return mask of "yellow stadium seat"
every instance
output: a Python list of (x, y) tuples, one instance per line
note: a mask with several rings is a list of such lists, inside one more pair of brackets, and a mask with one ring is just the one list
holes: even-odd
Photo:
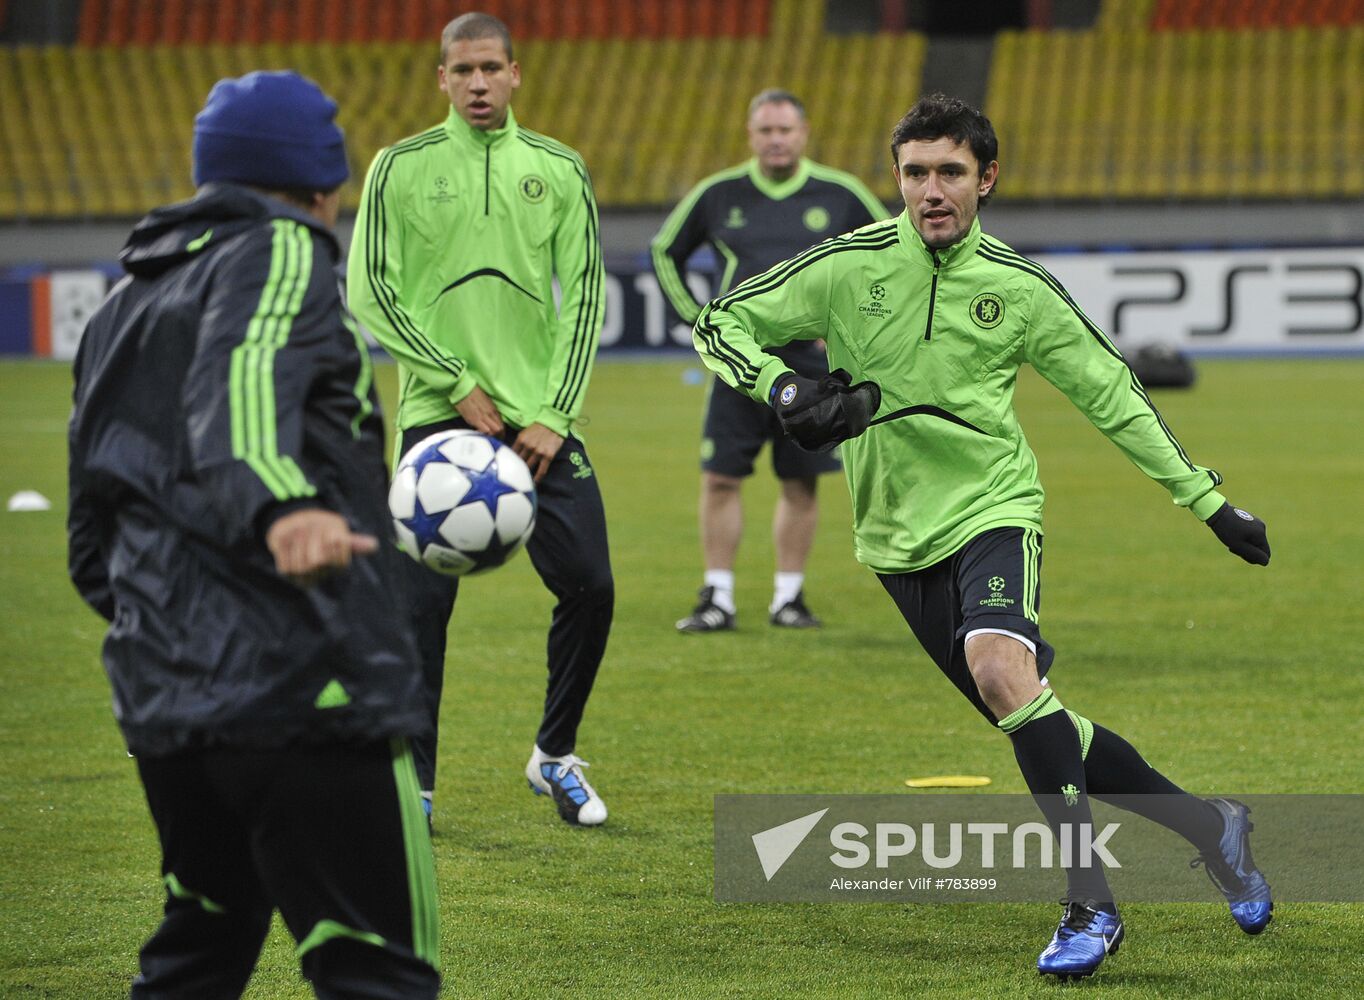
[[(984, 104), (1000, 135), (1005, 166), (1002, 198), (1119, 199), (1358, 196), (1364, 160), (1363, 26), (1261, 30), (1151, 31), (1152, 0), (1106, 3), (1093, 30), (1005, 31), (996, 37)], [(593, 173), (603, 206), (667, 205), (704, 174), (748, 157), (743, 121), (748, 99), (763, 86), (785, 86), (805, 99), (814, 130), (813, 156), (858, 175), (888, 201), (898, 196), (886, 162), (888, 129), (919, 95), (926, 39), (917, 34), (830, 35), (823, 31), (822, 5), (802, 0), (774, 0), (769, 38), (532, 39), (517, 43), (526, 81), (515, 102), (519, 119), (580, 149)], [(147, 200), (187, 193), (190, 121), (215, 79), (259, 68), (292, 68), (312, 77), (338, 98), (355, 174), (361, 174), (378, 148), (434, 125), (448, 110), (435, 85), (435, 44), (406, 42), (235, 45), (0, 49), (0, 91), (23, 99), (0, 102), (0, 212), (120, 213), (145, 211)], [(360, 188), (358, 175), (342, 199), (353, 207)], [(851, 114), (847, 79), (856, 76)]]
[(31, 219), (41, 219), (49, 217), (52, 212), (52, 201), (50, 193), (46, 185), (42, 183), (18, 184), (16, 199), (19, 205), (19, 215)]

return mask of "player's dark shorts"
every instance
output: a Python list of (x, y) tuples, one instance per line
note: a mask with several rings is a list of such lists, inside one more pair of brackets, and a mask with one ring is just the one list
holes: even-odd
[(877, 575), (926, 652), (953, 683), (988, 720), (997, 721), (984, 702), (969, 671), (964, 650), (966, 635), (977, 630), (992, 630), (1010, 633), (1028, 640), (1035, 652), (1039, 678), (1045, 676), (1054, 659), (1054, 649), (1043, 639), (1038, 624), (1042, 537), (1036, 530), (1013, 527), (989, 530), (977, 536), (948, 558), (920, 571)]
[[(783, 434), (775, 413), (769, 406), (731, 388), (717, 378), (712, 381), (704, 419), (701, 459), (701, 470), (741, 479), (752, 474), (757, 455), (768, 441), (772, 442), (772, 462), (775, 475), (781, 479), (804, 479), (842, 470), (841, 462), (836, 453), (813, 453), (801, 448)], [(783, 350), (780, 355), (798, 375), (817, 379), (828, 372), (825, 354), (812, 344), (800, 351)]]
[(407, 741), (385, 740), (366, 744), (335, 744), (266, 750), (209, 749), (158, 757), (139, 757), (137, 763), (161, 843), (167, 895), (163, 922), (142, 950), (131, 998), (238, 996), (252, 972), (276, 908), (297, 942), (301, 968), (321, 998), (435, 998), (439, 990), (437, 916), (431, 846)]

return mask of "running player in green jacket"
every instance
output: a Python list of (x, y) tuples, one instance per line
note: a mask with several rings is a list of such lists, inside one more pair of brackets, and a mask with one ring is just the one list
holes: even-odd
[[(1125, 739), (1063, 707), (1045, 678), (1055, 653), (1038, 629), (1043, 489), (1011, 402), (1018, 369), (1028, 363), (1067, 396), (1133, 463), (1203, 521), (1230, 550), (1253, 564), (1269, 563), (1264, 522), (1224, 501), (1217, 473), (1190, 460), (1113, 344), (1046, 270), (981, 232), (977, 216), (998, 178), (997, 139), (988, 119), (960, 101), (937, 95), (922, 100), (895, 126), (891, 146), (895, 175), (907, 208), (897, 219), (824, 242), (709, 303), (695, 326), (695, 344), (706, 364), (728, 383), (772, 405), (787, 432), (808, 448), (831, 447), (840, 441), (852, 497), (856, 557), (875, 572), (928, 654), (977, 709), (1010, 736), (1022, 774), (1058, 837), (1091, 821), (1087, 794), (1111, 799), (1175, 830), (1194, 844), (1242, 930), (1259, 934), (1272, 915), (1269, 887), (1249, 855), (1247, 807), (1231, 800), (1196, 799), (1149, 766)], [(1067, 907), (1057, 932), (1038, 960), (1039, 971), (1064, 977), (1089, 976), (1120, 943), (1125, 932), (1101, 867), (1068, 869)], [(826, 339), (833, 373), (816, 382), (795, 374), (763, 348), (816, 337)]]
[[(350, 309), (399, 362), (399, 454), (438, 429), (467, 428), (502, 438), (527, 461), (537, 481), (540, 515), (527, 549), (538, 574), (558, 599), (548, 636), (549, 679), (542, 722), (525, 774), (533, 791), (551, 795), (566, 822), (596, 826), (606, 819), (606, 808), (582, 774), (583, 762), (574, 754), (578, 727), (608, 640), (614, 595), (603, 506), (594, 470), (573, 428), (582, 407), (601, 329), (604, 279), (595, 200), (585, 164), (570, 147), (518, 125), (509, 103), (521, 75), (506, 25), (490, 15), (470, 12), (449, 23), (442, 33), (439, 81), (452, 106), (445, 123), (380, 151), (366, 178), (350, 252), (347, 281)], [(439, 709), (448, 621), (457, 595), (455, 582), (411, 566), (414, 624), (430, 692), (433, 732)], [(414, 756), (429, 816), (435, 784), (435, 737), (414, 743)], [(563, 295), (556, 309), (553, 282), (556, 276)]]
[[(673, 209), (652, 243), (652, 258), (660, 286), (681, 318), (693, 324), (704, 303), (696, 301), (684, 280), (687, 260), (704, 242), (711, 245), (724, 265), (719, 294), (822, 239), (886, 217), (885, 207), (852, 175), (817, 164), (802, 155), (810, 134), (803, 104), (788, 90), (770, 89), (758, 93), (749, 104), (747, 128), (754, 159), (704, 179)], [(765, 442), (772, 441), (772, 464), (781, 486), (772, 524), (776, 566), (769, 621), (779, 627), (810, 628), (821, 624), (804, 603), (804, 569), (817, 524), (817, 476), (841, 469), (837, 455), (809, 453), (785, 439), (771, 409), (715, 379), (706, 398), (701, 460), (700, 531), (705, 567), (699, 603), (676, 627), (687, 634), (730, 630), (735, 628), (734, 565), (742, 533), (741, 487)], [(798, 341), (774, 351), (793, 370), (815, 379), (828, 370), (823, 347), (813, 342)]]

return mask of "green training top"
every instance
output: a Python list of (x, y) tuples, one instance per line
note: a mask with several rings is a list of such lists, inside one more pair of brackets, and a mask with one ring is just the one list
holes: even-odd
[[(600, 334), (604, 279), (596, 205), (587, 169), (578, 154), (563, 144), (519, 126), (510, 111), (504, 128), (485, 132), (470, 127), (452, 108), (444, 124), (379, 151), (366, 176), (349, 256), (347, 279), (349, 308), (400, 364), (399, 431), (451, 418), (454, 404), (479, 386), (491, 397), (508, 424), (520, 428), (536, 421), (565, 436), (581, 409)], [(557, 275), (563, 299), (556, 311), (552, 281)]]
[(985, 530), (1012, 525), (1041, 530), (1043, 495), (1036, 462), (1011, 405), (1018, 369), (1027, 362), (1069, 398), (1139, 469), (1170, 491), (1176, 503), (1206, 520), (1222, 503), (1219, 474), (1192, 463), (1111, 341), (1086, 317), (1059, 282), (1039, 265), (980, 232), (978, 220), (959, 244), (936, 252), (929, 249), (904, 214), (819, 244), (710, 302), (695, 324), (694, 341), (701, 358), (726, 382), (765, 403), (785, 364), (761, 349), (799, 339), (826, 338), (830, 368), (846, 368), (855, 382), (870, 379), (881, 386), (882, 402), (867, 433), (841, 445), (852, 500), (856, 558), (878, 572), (909, 572), (939, 562)]

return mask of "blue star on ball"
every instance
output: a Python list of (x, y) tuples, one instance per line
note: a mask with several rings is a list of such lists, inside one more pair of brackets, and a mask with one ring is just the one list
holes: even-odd
[(419, 544), (423, 544), (428, 540), (438, 538), (440, 528), (449, 511), (439, 511), (433, 514), (427, 512), (423, 507), (419, 498), (414, 496), (414, 511), (410, 517), (403, 519), (403, 523), (410, 529), (418, 540)]
[(496, 474), (496, 462), (492, 462), (482, 473), (469, 474), (471, 487), (460, 502), (460, 506), (481, 502), (485, 505), (495, 519), (500, 496), (517, 493), (515, 488), (504, 483)]

